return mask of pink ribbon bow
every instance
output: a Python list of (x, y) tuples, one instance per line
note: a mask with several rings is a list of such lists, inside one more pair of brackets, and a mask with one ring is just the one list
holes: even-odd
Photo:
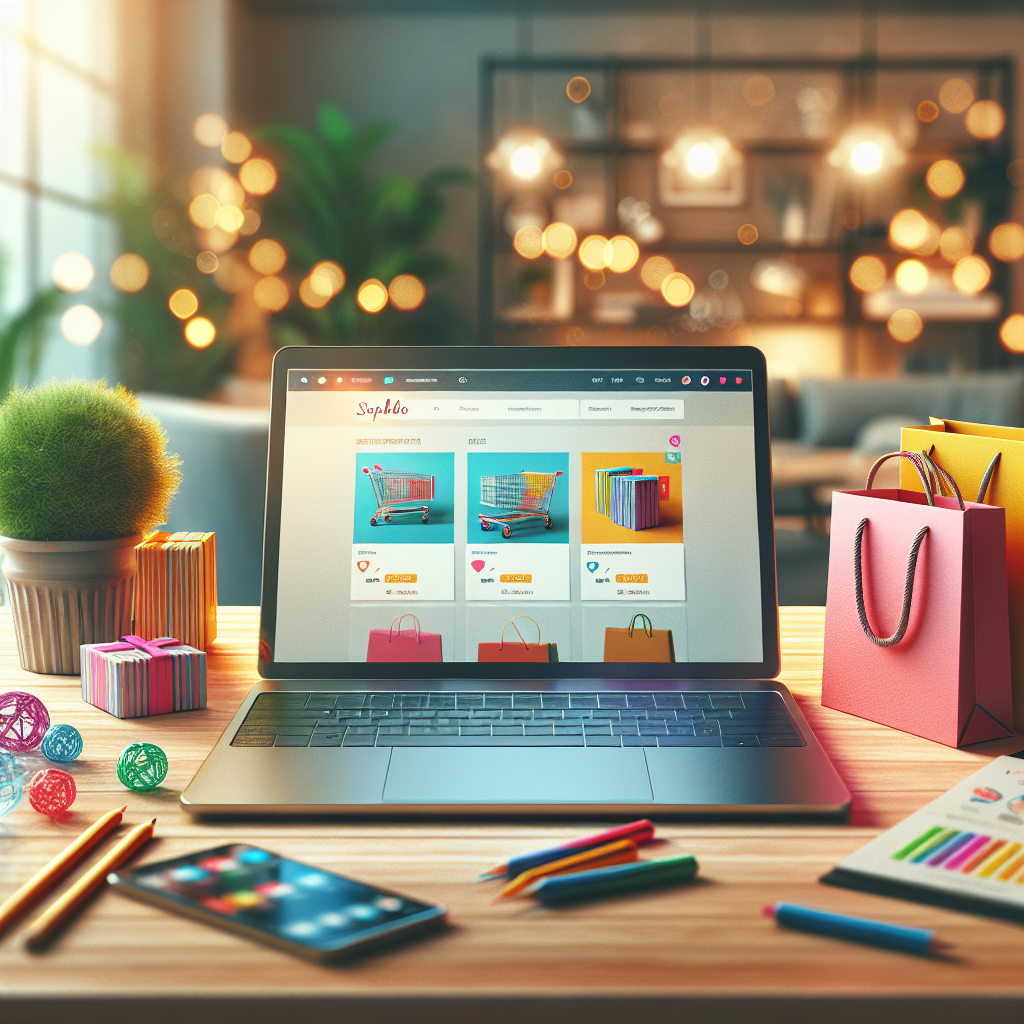
[(118, 642), (98, 645), (93, 649), (103, 653), (125, 651), (136, 649), (147, 653), (152, 659), (149, 677), (150, 714), (160, 714), (173, 712), (172, 655), (163, 648), (182, 645), (178, 639), (170, 637), (162, 637), (149, 641), (134, 635), (126, 635)]

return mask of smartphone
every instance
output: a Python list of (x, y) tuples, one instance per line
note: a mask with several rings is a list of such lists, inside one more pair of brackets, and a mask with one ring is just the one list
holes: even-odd
[(251, 845), (233, 844), (108, 875), (108, 883), (125, 894), (316, 960), (333, 960), (443, 924), (447, 911), (443, 906), (427, 903), (288, 859)]

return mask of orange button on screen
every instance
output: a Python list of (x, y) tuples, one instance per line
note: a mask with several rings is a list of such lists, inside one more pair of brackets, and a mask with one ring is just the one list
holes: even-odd
[(501, 583), (532, 583), (532, 574), (500, 574), (499, 578)]
[(385, 583), (413, 583), (417, 582), (417, 574), (385, 574)]
[(643, 573), (635, 574), (617, 574), (615, 577), (615, 583), (649, 583), (648, 575)]

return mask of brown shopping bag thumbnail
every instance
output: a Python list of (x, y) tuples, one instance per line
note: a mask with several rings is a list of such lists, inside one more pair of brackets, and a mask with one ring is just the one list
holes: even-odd
[[(478, 662), (511, 662), (558, 663), (557, 645), (553, 643), (541, 643), (541, 631), (538, 623), (529, 616), (517, 616), (507, 622), (503, 628), (500, 641), (496, 643), (478, 643)], [(538, 642), (534, 644), (528, 644), (516, 624), (518, 619), (527, 619), (537, 628)], [(510, 625), (518, 635), (518, 640), (505, 641), (505, 633)]]
[[(631, 620), (627, 628), (607, 627), (605, 633), (604, 662), (628, 662), (675, 663), (673, 638), (671, 630), (655, 630), (647, 615), (638, 612)], [(642, 620), (641, 625), (636, 625), (638, 619)]]
[[(930, 426), (902, 428), (902, 446), (905, 450), (930, 452), (931, 458), (955, 479), (965, 494), (989, 505), (1005, 508), (1008, 590), (1014, 727), (1024, 731), (1024, 429), (1003, 427), (932, 418)], [(910, 466), (904, 464), (899, 487), (920, 491), (921, 483)]]
[[(951, 476), (946, 478), (954, 497), (935, 495), (931, 475), (944, 476), (924, 455), (902, 451), (879, 458), (869, 473), (865, 490), (833, 493), (823, 669), (822, 705), (954, 747), (1011, 735), (1009, 631), (1006, 580), (1005, 516), (1004, 509), (963, 501)], [(894, 456), (907, 460), (918, 475), (923, 491), (871, 489), (878, 466)]]

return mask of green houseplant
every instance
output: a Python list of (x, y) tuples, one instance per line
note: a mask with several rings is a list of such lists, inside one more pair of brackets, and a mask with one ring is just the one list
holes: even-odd
[(179, 479), (177, 458), (167, 455), (164, 436), (156, 420), (142, 412), (133, 396), (122, 387), (112, 389), (101, 383), (70, 380), (13, 390), (0, 407), (0, 544), (6, 551), (3, 570), (9, 585), (21, 664), (28, 671), (62, 674), (78, 673), (80, 644), (110, 642), (131, 631), (136, 547), (142, 536), (162, 522)]

